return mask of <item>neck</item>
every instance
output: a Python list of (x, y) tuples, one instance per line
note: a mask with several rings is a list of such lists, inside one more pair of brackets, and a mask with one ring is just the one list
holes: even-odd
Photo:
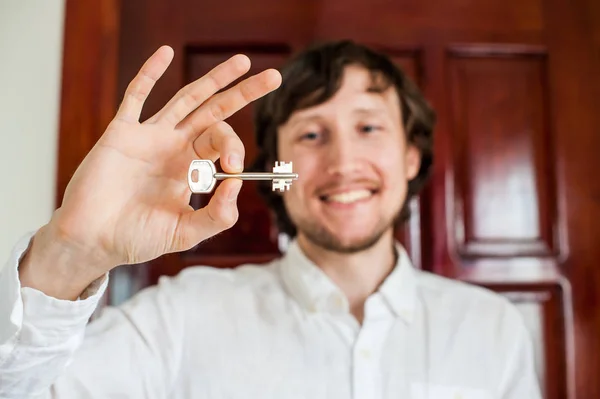
[(361, 321), (365, 302), (370, 295), (374, 293), (391, 272), (396, 262), (396, 254), (394, 248), (394, 241), (393, 230), (386, 232), (379, 241), (369, 248), (359, 252), (351, 253), (344, 253), (327, 250), (315, 244), (302, 235), (298, 235), (298, 244), (308, 258), (320, 268), (342, 291), (348, 299), (352, 313)]

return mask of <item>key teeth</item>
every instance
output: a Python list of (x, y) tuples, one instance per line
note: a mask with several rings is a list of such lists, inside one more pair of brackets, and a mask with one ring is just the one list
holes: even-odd
[(288, 162), (288, 163), (280, 161), (276, 161), (274, 166), (273, 169), (273, 173), (292, 173), (293, 171), (293, 164), (292, 162)]
[(272, 186), (272, 190), (275, 191), (283, 192), (290, 189), (292, 184), (292, 180), (276, 179), (273, 182)]

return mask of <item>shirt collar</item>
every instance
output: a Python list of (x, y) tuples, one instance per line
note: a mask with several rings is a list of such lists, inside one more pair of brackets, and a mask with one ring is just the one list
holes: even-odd
[(412, 321), (416, 310), (417, 290), (417, 280), (416, 271), (407, 253), (400, 243), (396, 243), (395, 247), (397, 254), (397, 259), (395, 267), (383, 283), (378, 290), (397, 316), (404, 319), (408, 324)]
[[(331, 312), (340, 311), (349, 312), (349, 307), (346, 297), (329, 277), (305, 255), (295, 240), (290, 242), (286, 252), (281, 259), (281, 267), (282, 279), (292, 296), (304, 307), (311, 312)], [(378, 292), (394, 314), (409, 323), (412, 321), (415, 310), (417, 291), (416, 277), (414, 267), (402, 245), (396, 242), (397, 260), (395, 266), (390, 274), (379, 288)]]

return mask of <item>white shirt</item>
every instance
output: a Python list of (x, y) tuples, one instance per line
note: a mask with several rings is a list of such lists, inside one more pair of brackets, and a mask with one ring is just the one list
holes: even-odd
[(107, 278), (90, 287), (79, 301), (57, 300), (31, 288), (20, 288), (17, 269), (18, 260), (29, 244), (29, 235), (21, 241), (0, 276), (0, 398), (200, 398), (413, 399), (540, 399), (530, 338), (519, 312), (506, 299), (492, 292), (414, 269), (400, 244), (397, 265), (378, 291), (366, 300), (364, 324), (359, 325), (350, 313), (344, 295), (321, 270), (309, 261), (293, 241), (284, 257), (265, 265), (245, 265), (232, 270), (203, 267), (187, 268), (174, 278), (162, 277), (158, 285), (144, 290), (119, 308), (107, 308), (99, 318), (86, 325), (106, 287)]

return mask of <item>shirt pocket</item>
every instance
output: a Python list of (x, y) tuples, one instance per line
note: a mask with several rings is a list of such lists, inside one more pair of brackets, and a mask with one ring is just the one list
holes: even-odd
[(412, 383), (410, 387), (410, 398), (413, 399), (494, 399), (493, 395), (488, 391), (480, 389), (462, 386), (455, 386), (419, 383)]

